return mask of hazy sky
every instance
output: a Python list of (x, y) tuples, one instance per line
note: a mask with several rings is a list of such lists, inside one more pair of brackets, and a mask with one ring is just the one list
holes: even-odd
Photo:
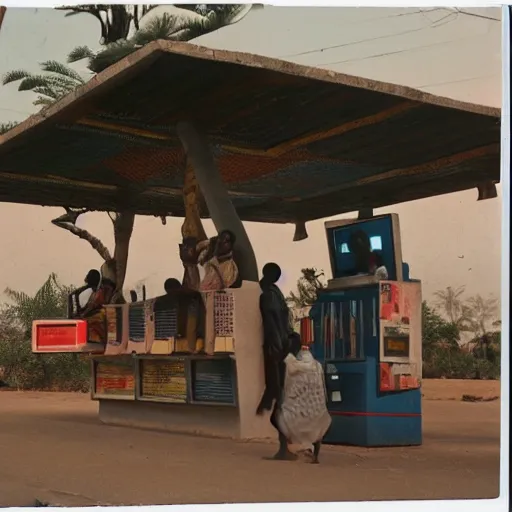
[[(500, 19), (500, 9), (464, 9), (465, 14), (446, 9), (292, 8), (267, 7), (252, 10), (240, 22), (198, 39), (198, 43), (218, 48), (233, 49), (277, 57), (357, 75), (411, 86), (443, 96), (494, 106), (501, 105), (500, 22), (488, 18)], [(500, 294), (500, 199), (477, 202), (477, 191), (473, 190), (389, 207), (378, 212), (397, 212), (400, 216), (404, 260), (410, 264), (411, 275), (423, 281), (425, 298), (443, 287), (465, 285), (469, 294)], [(33, 293), (54, 270), (64, 283), (80, 283), (88, 268), (100, 266), (101, 260), (86, 243), (50, 224), (50, 220), (63, 212), (58, 209), (2, 203), (0, 207), (2, 243), (0, 247), (0, 291), (7, 286)], [(45, 9), (8, 9), (0, 35), (0, 74), (15, 68), (37, 71), (39, 62), (50, 59), (65, 61), (68, 52), (77, 45), (99, 46), (99, 27), (94, 18), (84, 15), (65, 18), (62, 12)], [(131, 247), (126, 287), (145, 281), (150, 296), (162, 292), (165, 278), (182, 274), (177, 248), (180, 238), (181, 219), (170, 219), (165, 227), (155, 218), (137, 217)], [(245, 224), (253, 242), (260, 268), (268, 261), (277, 261), (286, 271), (281, 284), (285, 292), (293, 287), (302, 267), (313, 266), (330, 271), (322, 220), (308, 224), (309, 239), (293, 243), (293, 226)], [(15, 85), (0, 87), (0, 121), (22, 120), (35, 111), (32, 93), (18, 91)], [(112, 227), (106, 214), (95, 213), (84, 216), (83, 225), (112, 247)], [(211, 222), (205, 222), (208, 233), (213, 234)], [(75, 68), (86, 74), (85, 66)]]

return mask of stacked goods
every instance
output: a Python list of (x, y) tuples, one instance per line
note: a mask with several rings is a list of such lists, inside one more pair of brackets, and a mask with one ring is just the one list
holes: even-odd
[(185, 364), (183, 359), (177, 360), (143, 360), (141, 368), (141, 396), (147, 398), (161, 398), (171, 402), (185, 403), (187, 400), (187, 389), (185, 371)]
[(131, 361), (112, 361), (98, 361), (96, 364), (96, 372), (95, 393), (98, 395), (134, 396), (135, 384), (133, 367)]

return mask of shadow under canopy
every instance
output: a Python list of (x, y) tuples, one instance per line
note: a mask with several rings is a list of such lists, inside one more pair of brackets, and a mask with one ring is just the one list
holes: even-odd
[(186, 43), (158, 41), (148, 45), (115, 64), (43, 112), (34, 115), (0, 138), (0, 201), (118, 211), (127, 207), (139, 214), (185, 216), (182, 193), (185, 154), (175, 129), (179, 122), (192, 122), (205, 134), (211, 144), (220, 173), (241, 220), (280, 223), (303, 221), (478, 187), (485, 182), (498, 182), (500, 175), (500, 110), (437, 97), (417, 90), (254, 55), (210, 49)]

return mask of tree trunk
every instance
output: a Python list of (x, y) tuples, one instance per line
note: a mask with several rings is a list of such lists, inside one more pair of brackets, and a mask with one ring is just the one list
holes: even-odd
[(125, 211), (116, 214), (113, 220), (114, 228), (114, 238), (115, 242), (114, 257), (116, 273), (116, 288), (113, 301), (115, 303), (124, 303), (123, 287), (125, 281), (129, 251), (129, 246), (134, 225), (135, 213)]
[(6, 10), (6, 7), (2, 6), (0, 6), (0, 29), (1, 29), (3, 22)]
[(196, 238), (198, 243), (208, 238), (201, 221), (200, 212), (200, 208), (201, 192), (198, 181), (193, 168), (188, 158), (185, 171), (183, 191), (185, 214), (185, 218), (181, 230), (183, 238), (191, 237)]
[(103, 275), (108, 269), (109, 278), (115, 279), (116, 285), (116, 289), (111, 303), (124, 303), (123, 288), (126, 275), (127, 265), (129, 250), (129, 246), (134, 224), (134, 213), (125, 211), (117, 213), (110, 217), (113, 223), (114, 229), (115, 248), (113, 258), (108, 249), (101, 241), (86, 230), (77, 227), (75, 223), (78, 216), (86, 212), (77, 212), (67, 208), (65, 214), (56, 219), (52, 220), (53, 224), (72, 233), (82, 239), (87, 241), (91, 245), (107, 264), (103, 266)]
[(86, 230), (79, 228), (75, 225), (76, 219), (81, 213), (74, 213), (67, 209), (67, 213), (51, 221), (55, 225), (70, 232), (89, 243), (94, 250), (99, 254), (102, 259), (106, 262), (112, 259), (109, 251), (101, 241)]
[[(200, 211), (201, 191), (193, 168), (188, 158), (187, 163), (185, 168), (183, 193), (185, 212), (185, 218), (181, 228), (183, 243), (188, 238), (194, 238), (196, 246), (199, 242), (208, 239), (201, 220)], [(185, 288), (199, 290), (200, 280), (199, 270), (196, 262), (195, 264), (183, 262), (184, 266), (184, 273), (182, 283)]]
[(107, 21), (107, 33), (104, 44), (109, 44), (124, 39), (128, 39), (132, 19), (132, 15), (127, 10), (126, 6), (122, 5), (111, 5), (110, 8), (111, 19)]
[(205, 137), (198, 132), (191, 123), (183, 122), (177, 125), (177, 133), (182, 143), (186, 153), (188, 162), (192, 165), (211, 218), (218, 232), (227, 229), (233, 232), (236, 238), (234, 254), (241, 280), (252, 281), (258, 281), (258, 269), (254, 251), (245, 229), (231, 201)]

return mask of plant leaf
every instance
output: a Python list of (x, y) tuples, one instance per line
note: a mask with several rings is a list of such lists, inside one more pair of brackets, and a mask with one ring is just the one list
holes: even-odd
[(16, 81), (21, 80), (31, 75), (32, 74), (24, 70), (14, 70), (8, 72), (3, 75), (2, 80), (3, 85), (7, 85), (8, 84)]
[(41, 63), (41, 67), (44, 71), (53, 73), (67, 77), (79, 83), (83, 85), (84, 81), (80, 75), (75, 71), (69, 67), (57, 61), (49, 60)]
[(88, 58), (94, 57), (95, 53), (87, 46), (78, 46), (71, 51), (68, 55), (67, 60), (68, 63), (72, 63)]

